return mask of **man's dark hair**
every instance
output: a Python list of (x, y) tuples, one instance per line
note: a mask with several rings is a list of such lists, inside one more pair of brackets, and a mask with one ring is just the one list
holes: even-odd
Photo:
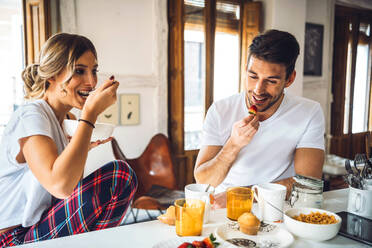
[(283, 64), (286, 68), (286, 79), (288, 79), (295, 67), (296, 60), (299, 54), (299, 45), (295, 37), (291, 34), (287, 32), (272, 29), (267, 31), (264, 33), (257, 36), (253, 39), (252, 43), (249, 47), (249, 54), (247, 64), (251, 56), (253, 56), (259, 59), (272, 63)]

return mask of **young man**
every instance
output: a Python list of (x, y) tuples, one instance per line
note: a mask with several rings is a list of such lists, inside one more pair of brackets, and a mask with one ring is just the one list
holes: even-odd
[[(299, 51), (299, 45), (294, 36), (286, 32), (275, 30), (270, 30), (254, 38), (249, 48), (249, 55), (247, 63), (247, 72), (246, 91), (216, 102), (209, 108), (204, 124), (202, 146), (197, 158), (194, 174), (197, 182), (210, 184), (216, 187), (216, 192), (221, 193), (217, 198), (217, 207), (225, 207), (225, 192), (228, 187), (235, 186), (247, 186), (267, 182), (277, 182), (286, 186), (289, 193), (293, 181), (292, 177), (297, 173), (306, 176), (321, 178), (324, 155), (324, 117), (319, 103), (300, 97), (286, 94), (284, 90), (294, 82), (296, 75), (295, 64)], [(257, 108), (257, 115), (250, 115), (248, 109), (254, 104)]]

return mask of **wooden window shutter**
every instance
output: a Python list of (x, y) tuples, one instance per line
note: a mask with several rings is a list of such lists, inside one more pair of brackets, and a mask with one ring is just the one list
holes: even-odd
[(252, 41), (254, 37), (260, 33), (260, 29), (262, 20), (261, 16), (262, 10), (262, 2), (245, 2), (243, 5), (243, 9), (241, 18), (242, 20), (242, 42), (241, 53), (242, 51), (241, 58), (241, 72), (240, 91), (245, 90), (246, 70), (246, 64), (248, 56), (248, 48)]
[(30, 64), (35, 63), (38, 59), (39, 54), (41, 47), (44, 43), (49, 37), (51, 32), (50, 29), (50, 0), (23, 0), (24, 22), (25, 32), (25, 46), (26, 64)]

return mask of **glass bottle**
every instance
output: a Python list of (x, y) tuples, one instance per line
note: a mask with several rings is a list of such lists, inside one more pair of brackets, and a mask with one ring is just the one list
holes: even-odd
[(323, 180), (311, 177), (308, 177), (300, 175), (296, 175), (294, 178), (295, 182), (293, 183), (291, 192), (290, 203), (291, 207), (304, 207), (321, 208), (323, 203)]

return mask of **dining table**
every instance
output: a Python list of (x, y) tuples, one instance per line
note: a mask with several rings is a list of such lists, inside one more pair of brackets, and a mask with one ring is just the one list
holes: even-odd
[[(130, 247), (149, 248), (154, 247), (161, 242), (172, 239), (177, 239), (178, 237), (175, 230), (175, 226), (164, 224), (158, 220), (152, 220), (152, 221), (120, 226), (103, 230), (95, 231), (43, 241), (21, 245), (20, 247), (60, 248), (71, 247)], [(303, 239), (294, 236), (294, 240), (290, 247), (296, 247), (304, 248), (311, 247), (322, 248), (351, 247), (355, 248), (364, 247), (370, 247), (370, 246), (342, 236), (338, 235), (330, 240), (320, 242), (316, 241)], [(349, 188), (338, 190), (323, 192), (323, 209), (336, 213), (347, 209), (348, 194)], [(228, 220), (226, 216), (226, 209), (214, 209), (210, 213), (210, 221), (203, 225), (203, 231), (200, 240), (212, 233), (214, 233), (217, 227), (226, 223)], [(252, 212), (257, 211), (257, 204), (254, 202)], [(280, 223), (281, 228), (285, 228), (285, 223)]]

